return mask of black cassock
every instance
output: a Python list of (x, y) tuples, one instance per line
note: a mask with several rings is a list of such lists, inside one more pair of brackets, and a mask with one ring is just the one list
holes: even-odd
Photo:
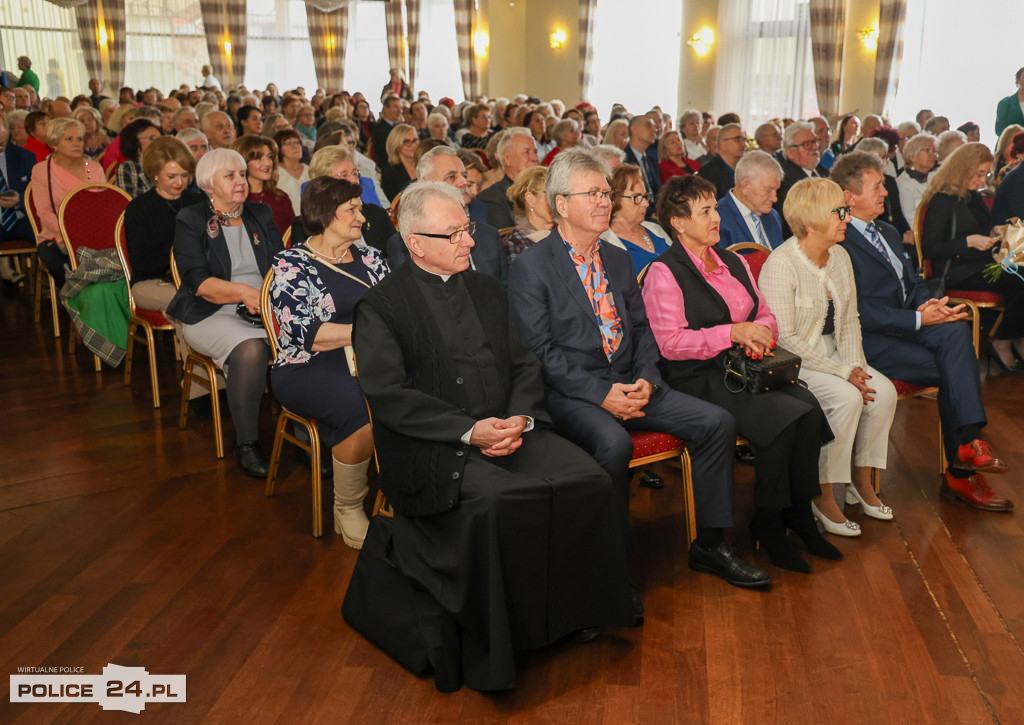
[[(392, 522), (374, 520), (360, 558), (382, 559), (415, 590), (401, 597), (368, 567), (354, 576), (346, 598), (346, 620), (413, 671), (434, 671), (438, 689), (456, 689), (463, 682), (476, 690), (502, 690), (515, 686), (514, 652), (541, 647), (584, 627), (632, 625), (623, 518), (610, 477), (585, 452), (551, 432), (545, 410), (539, 361), (521, 341), (509, 315), (507, 301), (498, 282), (470, 270), (445, 280), (408, 263), (369, 291), (357, 307), (354, 338), (361, 385), (369, 403), (381, 470), (381, 486), (397, 513)], [(524, 434), (520, 449), (506, 457), (491, 458), (460, 440), (479, 418), (533, 416), (536, 428)], [(427, 649), (430, 667), (411, 667), (413, 649)], [(389, 637), (389, 623), (411, 625), (404, 638)]]

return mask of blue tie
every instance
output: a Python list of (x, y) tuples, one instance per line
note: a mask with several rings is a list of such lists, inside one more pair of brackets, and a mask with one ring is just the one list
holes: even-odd
[[(12, 207), (0, 209), (0, 226), (5, 230), (10, 231), (13, 227), (17, 220), (17, 210)], [(10, 188), (6, 181), (3, 174), (0, 172), (0, 194), (10, 190)]]
[(869, 241), (883, 257), (893, 268), (899, 278), (904, 299), (906, 298), (906, 283), (903, 277), (902, 268), (897, 269), (893, 262), (891, 257), (886, 249), (878, 229), (873, 222), (868, 222), (866, 226)]
[(755, 212), (751, 210), (750, 215), (752, 219), (759, 238), (757, 241), (766, 248), (770, 250), (771, 248), (763, 228), (759, 215)]

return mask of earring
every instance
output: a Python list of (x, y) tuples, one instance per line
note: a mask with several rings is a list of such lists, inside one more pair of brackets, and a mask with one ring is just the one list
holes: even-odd
[(534, 212), (534, 207), (531, 206), (530, 209), (531, 212)]

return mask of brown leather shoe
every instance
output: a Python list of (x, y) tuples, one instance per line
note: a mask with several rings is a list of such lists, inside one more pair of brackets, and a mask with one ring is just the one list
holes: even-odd
[(957, 478), (947, 471), (945, 475), (945, 479), (940, 489), (940, 497), (950, 500), (959, 500), (971, 506), (984, 510), (1000, 512), (1011, 512), (1015, 505), (1008, 499), (997, 496), (988, 485), (983, 475), (976, 474), (966, 478)]
[(1007, 469), (1004, 461), (995, 457), (989, 443), (980, 439), (976, 439), (967, 444), (958, 447), (958, 457), (963, 465), (976, 471), (1000, 474), (1005, 473)]

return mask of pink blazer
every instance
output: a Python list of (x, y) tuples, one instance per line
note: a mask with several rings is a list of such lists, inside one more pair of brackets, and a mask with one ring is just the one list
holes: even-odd
[[(41, 228), (37, 244), (47, 240), (54, 240), (63, 245), (58, 222), (58, 212), (63, 199), (69, 192), (85, 183), (78, 177), (54, 163), (44, 161), (36, 164), (33, 168), (31, 176), (32, 182), (32, 199), (41, 221)], [(100, 164), (85, 158), (88, 182), (105, 182), (105, 175)], [(52, 187), (49, 172), (49, 168), (53, 169)]]

